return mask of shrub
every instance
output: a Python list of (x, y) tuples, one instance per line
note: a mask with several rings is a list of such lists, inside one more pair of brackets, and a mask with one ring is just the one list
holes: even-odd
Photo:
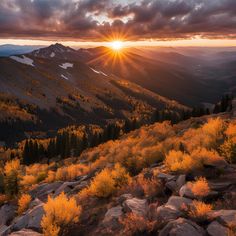
[(53, 199), (49, 195), (47, 203), (44, 205), (44, 209), (45, 213), (42, 219), (41, 224), (45, 236), (56, 236), (64, 234), (68, 228), (72, 223), (78, 223), (81, 212), (81, 207), (76, 204), (76, 202), (75, 198), (69, 198), (63, 193), (62, 193), (57, 197)]
[(9, 200), (9, 197), (8, 196), (4, 194), (0, 194), (0, 206), (4, 204), (5, 202)]
[(27, 210), (32, 199), (30, 195), (28, 194), (24, 194), (19, 198), (18, 203), (18, 214), (22, 214), (25, 210)]
[(198, 221), (203, 221), (208, 219), (208, 214), (212, 209), (213, 208), (211, 204), (206, 204), (203, 202), (194, 200), (192, 203), (192, 207), (191, 205), (189, 212), (189, 216), (193, 218)]
[(9, 161), (5, 164), (4, 171), (5, 176), (4, 181), (4, 188), (6, 193), (11, 196), (17, 194), (19, 189), (19, 175), (20, 169), (21, 167), (20, 162), (18, 159), (14, 159), (14, 160)]
[(164, 162), (167, 167), (168, 168), (172, 171), (177, 172), (188, 172), (195, 167), (195, 164), (190, 155), (187, 154), (180, 151), (179, 151), (171, 150), (166, 157)]
[(24, 176), (23, 176), (20, 182), (20, 185), (23, 186), (24, 189), (29, 189), (33, 185), (37, 183), (37, 177), (32, 175), (26, 175)]
[(124, 219), (120, 219), (120, 223), (124, 226), (123, 235), (131, 236), (134, 235), (145, 235), (149, 233), (153, 230), (154, 224), (143, 217), (133, 213), (128, 213), (125, 217)]
[(79, 197), (82, 198), (88, 196), (93, 196), (105, 198), (111, 196), (115, 191), (119, 189), (123, 186), (128, 184), (130, 181), (130, 177), (129, 175), (124, 168), (119, 165), (121, 164), (116, 164), (114, 168), (113, 169), (107, 168), (104, 169), (94, 177), (89, 187), (83, 190), (79, 193)]
[(208, 183), (206, 179), (207, 178), (200, 177), (200, 178), (195, 181), (196, 182), (191, 183), (191, 190), (193, 194), (197, 197), (201, 197), (200, 198), (207, 196), (209, 194), (210, 190)]
[(236, 139), (234, 138), (230, 138), (226, 140), (225, 141), (220, 147), (220, 151), (223, 157), (224, 156), (228, 162), (232, 163), (236, 163)]

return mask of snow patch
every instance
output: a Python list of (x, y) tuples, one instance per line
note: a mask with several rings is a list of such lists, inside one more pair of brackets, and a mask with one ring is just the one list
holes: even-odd
[(55, 53), (53, 51), (50, 55), (51, 59), (53, 57), (55, 57)]
[(64, 69), (66, 69), (71, 67), (72, 68), (73, 67), (73, 63), (64, 63), (61, 65), (58, 66)]
[(61, 74), (61, 77), (66, 80), (69, 80), (65, 75)]
[(101, 75), (107, 76), (107, 74), (103, 73), (105, 72), (95, 70), (95, 69), (90, 67), (91, 70), (98, 74), (103, 74)]
[(10, 56), (10, 58), (20, 63), (32, 66), (34, 67), (34, 63), (33, 65), (34, 61), (33, 60), (23, 55), (22, 57), (24, 58), (22, 58), (17, 56)]

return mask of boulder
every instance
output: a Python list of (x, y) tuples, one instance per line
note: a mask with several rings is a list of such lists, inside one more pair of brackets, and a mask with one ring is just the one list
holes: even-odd
[(80, 185), (81, 181), (75, 181), (73, 182), (65, 182), (58, 188), (57, 189), (54, 194), (53, 196), (55, 197), (59, 195), (60, 193), (65, 192), (63, 193), (68, 193), (77, 186)]
[(117, 206), (112, 208), (111, 208), (107, 211), (103, 220), (103, 224), (104, 223), (110, 222), (115, 219), (116, 220), (121, 216), (123, 215), (122, 207), (121, 206)]
[(209, 215), (210, 217), (215, 218), (221, 223), (229, 227), (236, 226), (236, 210), (216, 210), (209, 213)]
[(163, 173), (159, 173), (157, 176), (157, 178), (162, 179), (166, 182), (170, 181), (176, 178), (175, 177), (175, 176)]
[(41, 222), (44, 212), (43, 205), (45, 204), (40, 204), (31, 209), (27, 210), (24, 215), (20, 216), (15, 219), (13, 224), (12, 226), (14, 230), (20, 230), (24, 228), (28, 228), (38, 230), (36, 231), (40, 231), (41, 229)]
[(216, 221), (213, 221), (207, 228), (207, 233), (211, 236), (217, 236), (215, 235), (224, 236), (228, 236), (228, 229), (220, 224)]
[(170, 208), (165, 206), (162, 206), (158, 207), (156, 211), (156, 215), (157, 221), (163, 224), (165, 224), (172, 220), (174, 220), (180, 217), (182, 214), (181, 212)]
[(182, 218), (180, 218), (178, 219), (170, 222), (160, 231), (159, 236), (198, 236), (202, 236), (206, 235), (206, 234), (203, 228), (199, 226), (195, 223), (189, 220)]
[(176, 181), (177, 186), (178, 190), (184, 185), (186, 184), (186, 175), (179, 175)]
[(192, 204), (192, 200), (187, 198), (176, 196), (171, 196), (168, 201), (165, 205), (165, 207), (167, 207), (174, 210), (180, 211), (184, 208), (182, 207), (188, 207)]
[(0, 226), (7, 225), (12, 221), (15, 215), (17, 208), (17, 206), (9, 203), (5, 204), (0, 208)]
[(34, 189), (30, 191), (29, 190), (29, 194), (34, 198), (37, 198), (42, 201), (46, 202), (49, 194), (54, 194), (57, 189), (64, 183), (60, 181), (60, 182), (49, 183), (45, 183), (41, 184)]
[(232, 184), (231, 182), (227, 181), (225, 182), (209, 182), (209, 185), (210, 189), (214, 190), (215, 191), (224, 191), (229, 188)]
[(173, 192), (175, 192), (176, 191), (178, 187), (176, 183), (176, 181), (172, 180), (170, 181), (165, 184), (166, 188), (167, 188)]
[(15, 232), (11, 233), (10, 236), (43, 236), (43, 235), (37, 232), (33, 231), (29, 229), (22, 229), (22, 230)]
[(124, 201), (128, 199), (132, 199), (133, 198), (132, 194), (121, 194), (123, 195), (119, 196), (118, 201), (119, 204), (122, 204)]
[(89, 183), (88, 181), (83, 181), (81, 182), (80, 183), (80, 184), (74, 187), (71, 192), (73, 194), (80, 192), (83, 188), (87, 187)]
[(148, 204), (146, 199), (131, 198), (133, 199), (128, 199), (123, 202), (124, 211), (127, 212), (132, 212), (138, 215), (146, 217), (148, 210)]
[(188, 183), (184, 185), (180, 188), (179, 193), (179, 194), (181, 197), (185, 197), (189, 198), (194, 199), (194, 194), (192, 192), (190, 187)]
[(9, 226), (4, 225), (0, 226), (0, 235), (3, 236), (8, 236), (10, 234), (12, 227), (10, 226)]

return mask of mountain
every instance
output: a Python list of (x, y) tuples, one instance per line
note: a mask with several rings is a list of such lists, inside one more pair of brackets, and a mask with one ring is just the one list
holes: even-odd
[(213, 103), (218, 100), (221, 95), (222, 94), (227, 91), (227, 86), (220, 82), (213, 79), (208, 81), (203, 80), (199, 72), (199, 66), (200, 60), (186, 56), (174, 53), (160, 53), (160, 57), (155, 56), (152, 59), (149, 53), (146, 57), (144, 52), (140, 53), (140, 51), (135, 50), (135, 54), (132, 49), (123, 50), (123, 52), (114, 54), (109, 48), (99, 48), (99, 50), (94, 49), (90, 49), (79, 51), (85, 59), (85, 52), (87, 56), (87, 64), (96, 68), (100, 68), (104, 71), (115, 75), (135, 83), (145, 88), (161, 95), (178, 101), (189, 106), (195, 106), (205, 102)]
[(0, 57), (7, 57), (11, 55), (21, 54), (28, 53), (41, 47), (43, 46), (22, 46), (16, 45), (6, 44), (4, 45), (0, 45)]
[[(13, 56), (6, 58), (0, 58), (0, 118), (2, 122), (0, 125), (0, 130), (13, 130), (18, 132), (14, 136), (21, 138), (25, 137), (24, 131), (43, 131), (54, 130), (72, 124), (90, 124), (92, 123), (104, 125), (111, 120), (122, 119), (128, 119), (134, 117), (141, 119), (146, 119), (151, 116), (156, 109), (159, 110), (168, 109), (174, 111), (181, 111), (188, 108), (175, 101), (168, 99), (148, 90), (133, 82), (124, 79), (110, 73), (86, 64), (77, 59), (78, 56), (76, 50), (56, 44), (46, 48), (40, 49), (28, 54)], [(6, 135), (11, 136), (9, 132), (3, 132), (0, 136), (0, 140), (4, 140)], [(13, 121), (8, 124), (8, 120)]]

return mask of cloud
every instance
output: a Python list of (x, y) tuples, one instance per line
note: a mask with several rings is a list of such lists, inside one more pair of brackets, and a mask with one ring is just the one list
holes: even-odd
[(150, 38), (163, 39), (189, 38), (198, 35), (203, 37), (216, 38), (225, 37), (236, 38), (236, 0), (216, 0), (212, 1), (206, 0), (145, 0), (126, 3), (129, 1), (95, 0), (0, 0), (0, 38), (7, 38), (11, 37), (22, 38), (66, 39), (71, 40), (102, 40), (110, 34), (125, 34), (127, 38), (144, 39)]

